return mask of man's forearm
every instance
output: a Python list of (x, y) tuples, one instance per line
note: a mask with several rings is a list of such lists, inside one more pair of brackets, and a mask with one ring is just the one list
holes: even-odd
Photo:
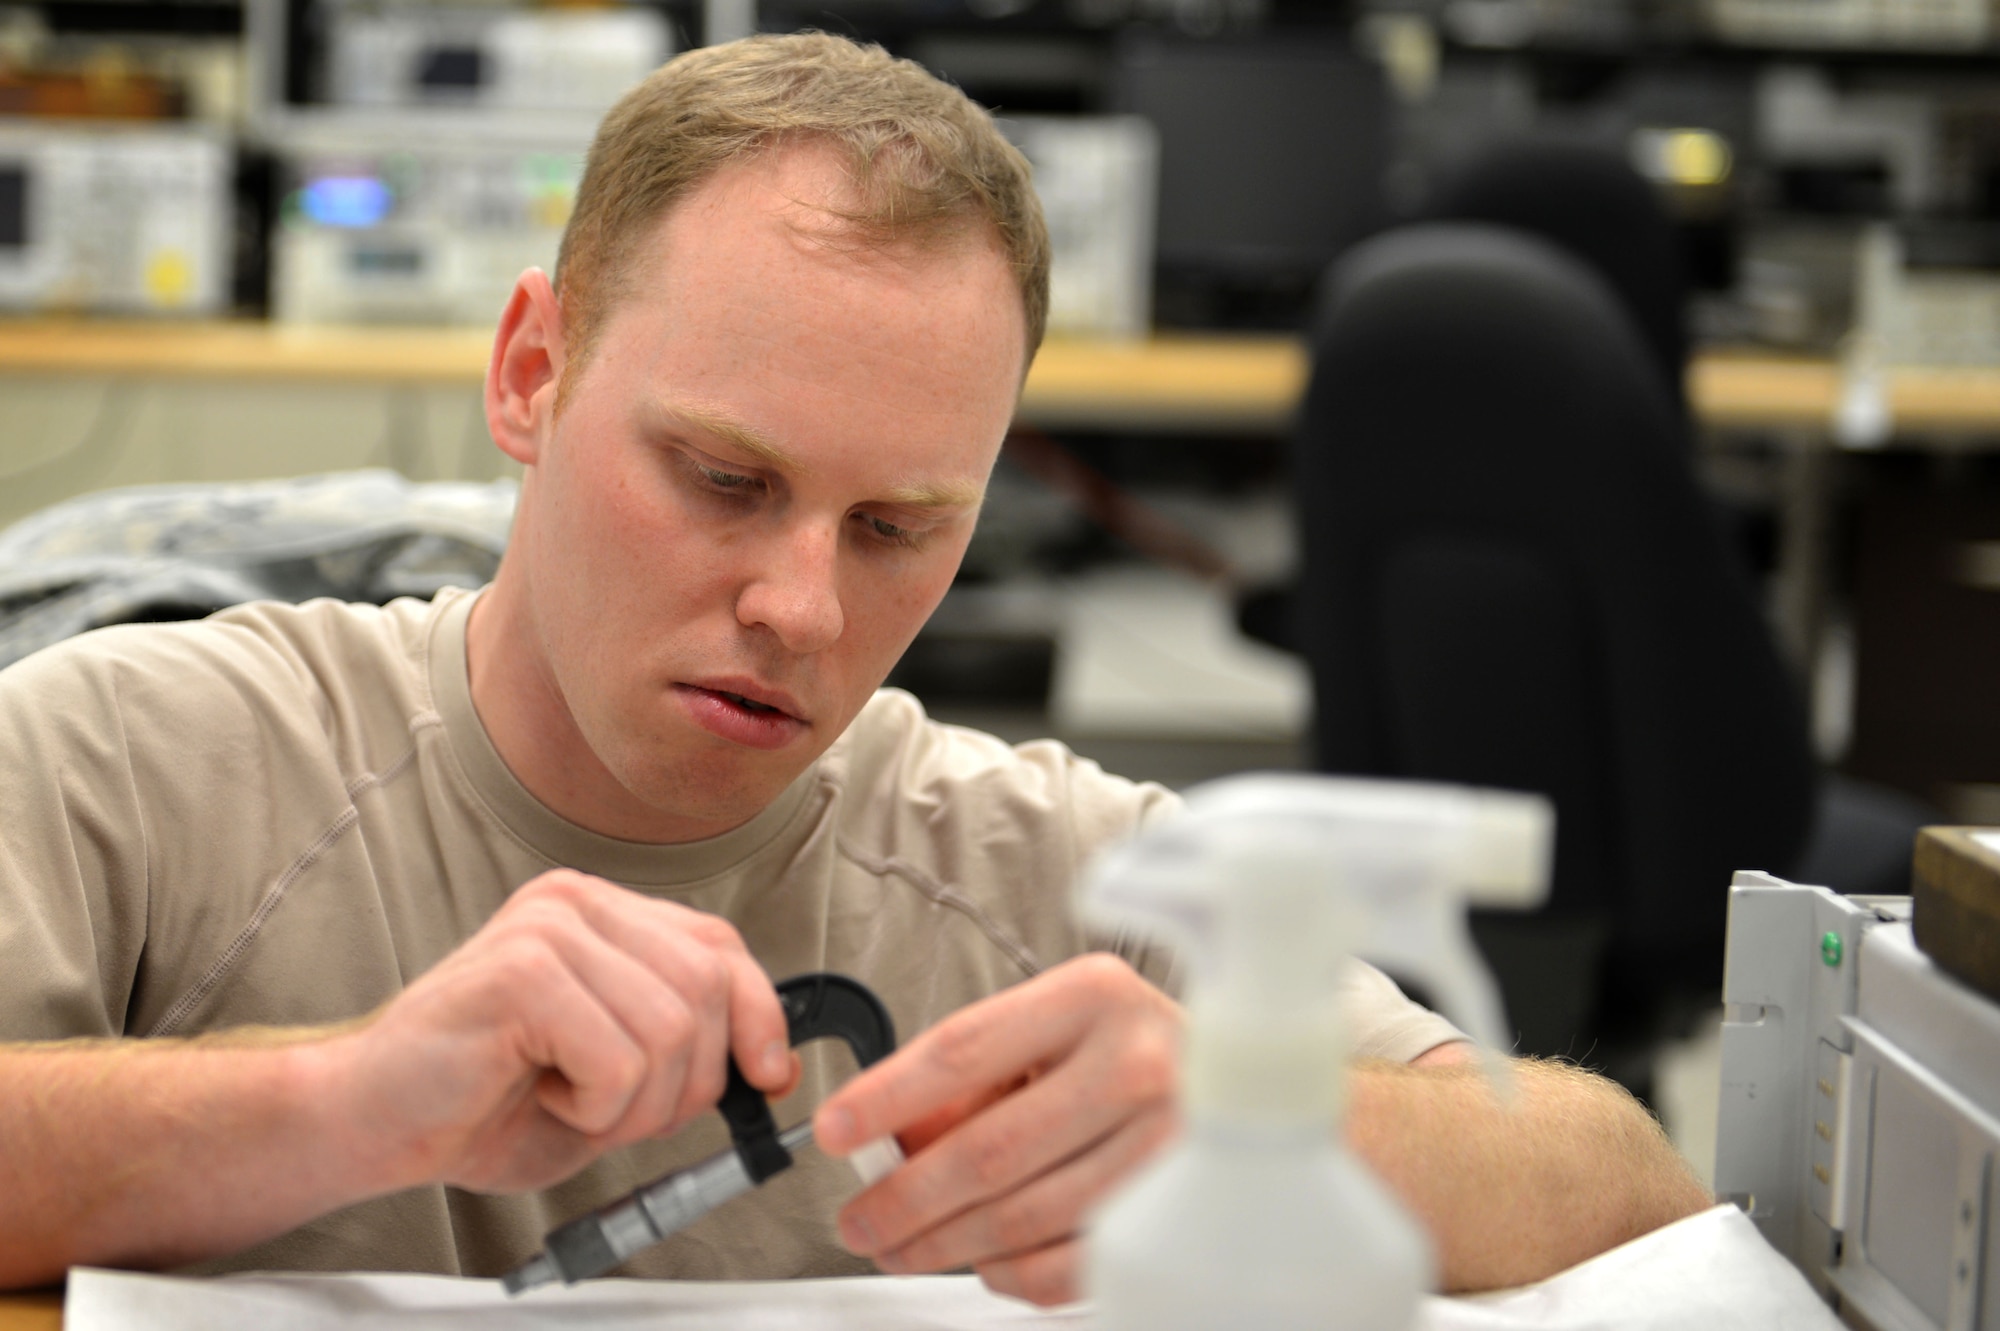
[(339, 1141), (326, 1093), (325, 1043), (302, 1043), (298, 1034), (271, 1034), (213, 1041), (86, 1041), (0, 1046), (0, 1269), (0, 1289), (49, 1283), (74, 1263), (163, 1266), (236, 1251), (380, 1189)]
[(1643, 1233), (1702, 1209), (1712, 1202), (1645, 1109), (1617, 1084), (1563, 1064), (1516, 1060), (1513, 1103), (1503, 1108), (1481, 1073), (1474, 1067), (1416, 1067), (1371, 1062), (1356, 1066), (1347, 1132), (1351, 1145), (1390, 1185), (1434, 1237), (1446, 1291), (1500, 1288), (1542, 1279)]

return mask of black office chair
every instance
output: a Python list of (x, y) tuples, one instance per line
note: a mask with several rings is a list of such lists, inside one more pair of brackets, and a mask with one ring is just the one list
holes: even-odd
[[(1469, 221), (1507, 227), (1554, 244), (1593, 270), (1609, 287), (1636, 326), (1674, 414), (1685, 417), (1685, 371), (1689, 348), (1685, 314), (1687, 287), (1679, 242), (1672, 221), (1655, 190), (1614, 147), (1570, 134), (1539, 130), (1476, 144), (1443, 165), (1410, 215), (1418, 222)], [(1238, 624), (1246, 634), (1285, 650), (1300, 650), (1294, 623), (1296, 586), (1288, 581), (1246, 589), (1238, 600)], [(1728, 542), (1750, 568), (1768, 568), (1772, 533), (1767, 517), (1759, 510), (1717, 504)]]
[[(1685, 380), (1690, 347), (1686, 316), (1688, 285), (1682, 244), (1659, 193), (1615, 146), (1592, 138), (1544, 129), (1477, 144), (1446, 165), (1432, 182), (1416, 215), (1422, 220), (1488, 222), (1546, 240), (1581, 261), (1608, 285), (1636, 326), (1677, 413), (1686, 415)], [(1943, 820), (1942, 814), (1922, 801), (1882, 786), (1834, 774), (1823, 783), (1813, 837), (1793, 871), (1802, 879), (1852, 892), (1894, 894), (1908, 891), (1910, 838), (1918, 826)], [(1729, 548), (1755, 573), (1770, 573), (1775, 535), (1767, 510), (1710, 497)], [(1290, 608), (1266, 606), (1261, 614), (1281, 624)]]
[(1629, 313), (1664, 380), (1676, 410), (1683, 410), (1683, 380), (1689, 349), (1686, 319), (1687, 282), (1680, 241), (1659, 195), (1615, 147), (1574, 136), (1542, 132), (1479, 144), (1445, 166), (1434, 179), (1417, 214), (1418, 220), (1487, 222), (1515, 228), (1549, 241), (1583, 261), (1607, 283)]
[(1395, 230), (1358, 246), (1332, 272), (1312, 343), (1314, 368), (1294, 444), (1303, 559), (1296, 627), (1314, 679), (1316, 763), (1322, 770), (1457, 781), (1549, 793), (1559, 809), (1554, 885), (1547, 907), (1530, 916), (1480, 915), (1474, 928), (1500, 979), (1525, 1051), (1589, 1057), (1644, 1094), (1654, 1040), (1719, 988), (1728, 881), (1736, 868), (1793, 869), (1808, 842), (1821, 784), (1800, 699), (1692, 471), (1681, 425), (1643, 339), (1607, 286), (1575, 258), (1513, 229), (1468, 224), (1432, 224)]

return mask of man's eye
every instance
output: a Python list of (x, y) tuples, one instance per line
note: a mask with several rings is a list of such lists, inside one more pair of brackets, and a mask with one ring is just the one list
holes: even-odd
[(727, 471), (696, 463), (694, 469), (703, 481), (715, 489), (730, 492), (744, 492), (755, 488), (759, 483), (756, 478)]
[(862, 518), (870, 531), (877, 538), (892, 544), (914, 548), (919, 547), (924, 543), (927, 533), (899, 526), (876, 516), (863, 514)]

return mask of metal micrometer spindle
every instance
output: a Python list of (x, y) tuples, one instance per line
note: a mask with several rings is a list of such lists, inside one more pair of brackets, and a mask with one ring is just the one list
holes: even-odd
[[(749, 1191), (793, 1164), (793, 1152), (813, 1140), (810, 1119), (779, 1132), (765, 1096), (745, 1079), (732, 1055), (727, 1063), (727, 1087), (718, 1104), (730, 1130), (734, 1147), (691, 1167), (668, 1174), (603, 1207), (549, 1232), (544, 1251), (502, 1278), (510, 1295), (557, 1280), (570, 1283), (605, 1273), (635, 1253), (684, 1228), (722, 1204)], [(862, 984), (839, 974), (812, 972), (775, 985), (787, 1022), (790, 1045), (837, 1036), (849, 1046), (861, 1068), (869, 1067), (895, 1049), (893, 1021), (879, 999)]]

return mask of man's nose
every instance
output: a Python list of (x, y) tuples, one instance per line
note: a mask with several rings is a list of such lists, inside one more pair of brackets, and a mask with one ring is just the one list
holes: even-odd
[(787, 527), (771, 544), (762, 570), (748, 582), (738, 599), (737, 618), (747, 627), (762, 626), (772, 631), (789, 653), (809, 655), (832, 645), (845, 629), (838, 584), (839, 527), (815, 523)]

